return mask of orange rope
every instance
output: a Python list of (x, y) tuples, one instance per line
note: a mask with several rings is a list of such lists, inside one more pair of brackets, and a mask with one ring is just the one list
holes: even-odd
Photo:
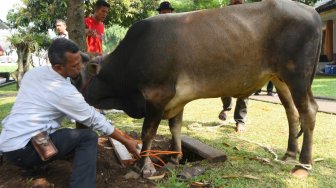
[[(157, 164), (153, 162), (153, 165), (158, 167), (161, 168), (166, 164), (159, 156), (160, 155), (171, 155), (175, 154), (182, 155), (182, 152), (173, 151), (169, 151), (153, 150), (145, 150), (140, 153), (140, 156), (145, 157), (151, 157), (156, 159), (161, 162), (162, 165)], [(117, 130), (120, 134), (129, 139), (134, 140), (138, 143), (143, 143), (139, 140), (137, 140), (133, 138), (121, 130), (117, 128), (115, 130), (116, 132)]]
[(181, 152), (171, 151), (152, 150), (145, 150), (140, 153), (140, 156), (146, 157), (146, 156), (155, 158), (156, 159), (162, 163), (162, 165), (157, 164), (153, 162), (153, 166), (154, 165), (161, 168), (166, 164), (158, 155), (168, 155), (177, 154), (181, 155), (182, 154)]

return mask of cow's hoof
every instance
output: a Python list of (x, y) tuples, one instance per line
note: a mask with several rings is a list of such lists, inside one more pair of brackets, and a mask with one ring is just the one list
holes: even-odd
[(294, 177), (299, 178), (304, 178), (308, 176), (309, 175), (308, 170), (305, 169), (301, 167), (294, 167), (291, 171), (291, 173)]
[(156, 169), (153, 163), (150, 159), (151, 158), (146, 158), (144, 166), (142, 169), (142, 177), (146, 178), (147, 177), (153, 176), (156, 172)]

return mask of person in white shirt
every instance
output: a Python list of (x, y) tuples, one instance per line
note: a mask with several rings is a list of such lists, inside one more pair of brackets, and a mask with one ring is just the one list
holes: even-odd
[[(25, 168), (31, 168), (44, 165), (54, 160), (63, 158), (70, 154), (74, 154), (73, 168), (69, 187), (95, 187), (96, 177), (96, 164), (98, 137), (96, 131), (109, 136), (123, 143), (129, 151), (136, 159), (140, 158), (137, 148), (137, 143), (133, 140), (128, 139), (124, 137), (117, 131), (114, 128), (104, 116), (95, 110), (95, 108), (86, 103), (83, 97), (66, 77), (75, 78), (79, 75), (82, 66), (80, 52), (78, 47), (73, 41), (63, 38), (59, 38), (54, 40), (48, 50), (48, 56), (51, 62), (51, 66), (38, 67), (33, 69), (25, 74), (15, 102), (10, 113), (2, 122), (3, 127), (0, 136), (0, 152), (3, 152), (4, 159), (18, 166)], [(43, 131), (47, 132), (51, 140), (58, 150), (58, 154), (46, 161), (42, 161), (32, 144), (31, 139), (34, 136)], [(60, 129), (60, 122), (64, 116), (68, 116), (85, 125), (93, 129), (76, 129), (64, 128)]]
[(55, 23), (56, 31), (56, 38), (64, 38), (69, 39), (68, 33), (66, 29), (67, 28), (66, 23), (65, 21), (61, 19), (57, 19)]

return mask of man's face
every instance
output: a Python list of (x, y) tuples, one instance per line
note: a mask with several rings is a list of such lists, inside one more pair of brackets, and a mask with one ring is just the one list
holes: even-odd
[(74, 53), (66, 52), (65, 56), (67, 60), (67, 62), (64, 66), (62, 65), (54, 65), (56, 66), (60, 66), (58, 67), (60, 71), (59, 72), (62, 76), (66, 78), (67, 77), (73, 78), (73, 79), (77, 77), (80, 73), (82, 66), (82, 62), (81, 64), (82, 58), (81, 60), (80, 52)]
[(65, 33), (66, 29), (65, 23), (61, 22), (56, 22), (55, 27), (56, 25), (56, 31), (58, 34), (62, 34)]
[(164, 10), (160, 10), (159, 13), (160, 14), (172, 13), (172, 10), (170, 9), (162, 9)]
[(103, 7), (98, 8), (95, 12), (95, 13), (94, 17), (99, 21), (103, 22), (108, 14), (109, 8), (107, 7), (101, 6)]

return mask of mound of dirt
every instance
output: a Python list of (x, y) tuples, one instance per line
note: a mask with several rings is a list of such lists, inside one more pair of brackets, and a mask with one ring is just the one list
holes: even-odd
[[(64, 188), (68, 187), (69, 179), (71, 172), (72, 165), (71, 158), (67, 160), (60, 160), (50, 163), (47, 168), (35, 175), (27, 175), (23, 170), (4, 161), (0, 168), (0, 188), (15, 187), (57, 187)], [(148, 188), (155, 187), (155, 182), (141, 178), (137, 179), (125, 179), (124, 175), (131, 169), (127, 168), (123, 168), (119, 163), (111, 145), (111, 144), (106, 137), (100, 137), (99, 142), (97, 162), (97, 179), (96, 184), (97, 188), (115, 187), (126, 188)], [(156, 136), (153, 144), (153, 148), (158, 149), (169, 149), (169, 140), (161, 136)], [(133, 136), (137, 137), (136, 133), (129, 133)]]

